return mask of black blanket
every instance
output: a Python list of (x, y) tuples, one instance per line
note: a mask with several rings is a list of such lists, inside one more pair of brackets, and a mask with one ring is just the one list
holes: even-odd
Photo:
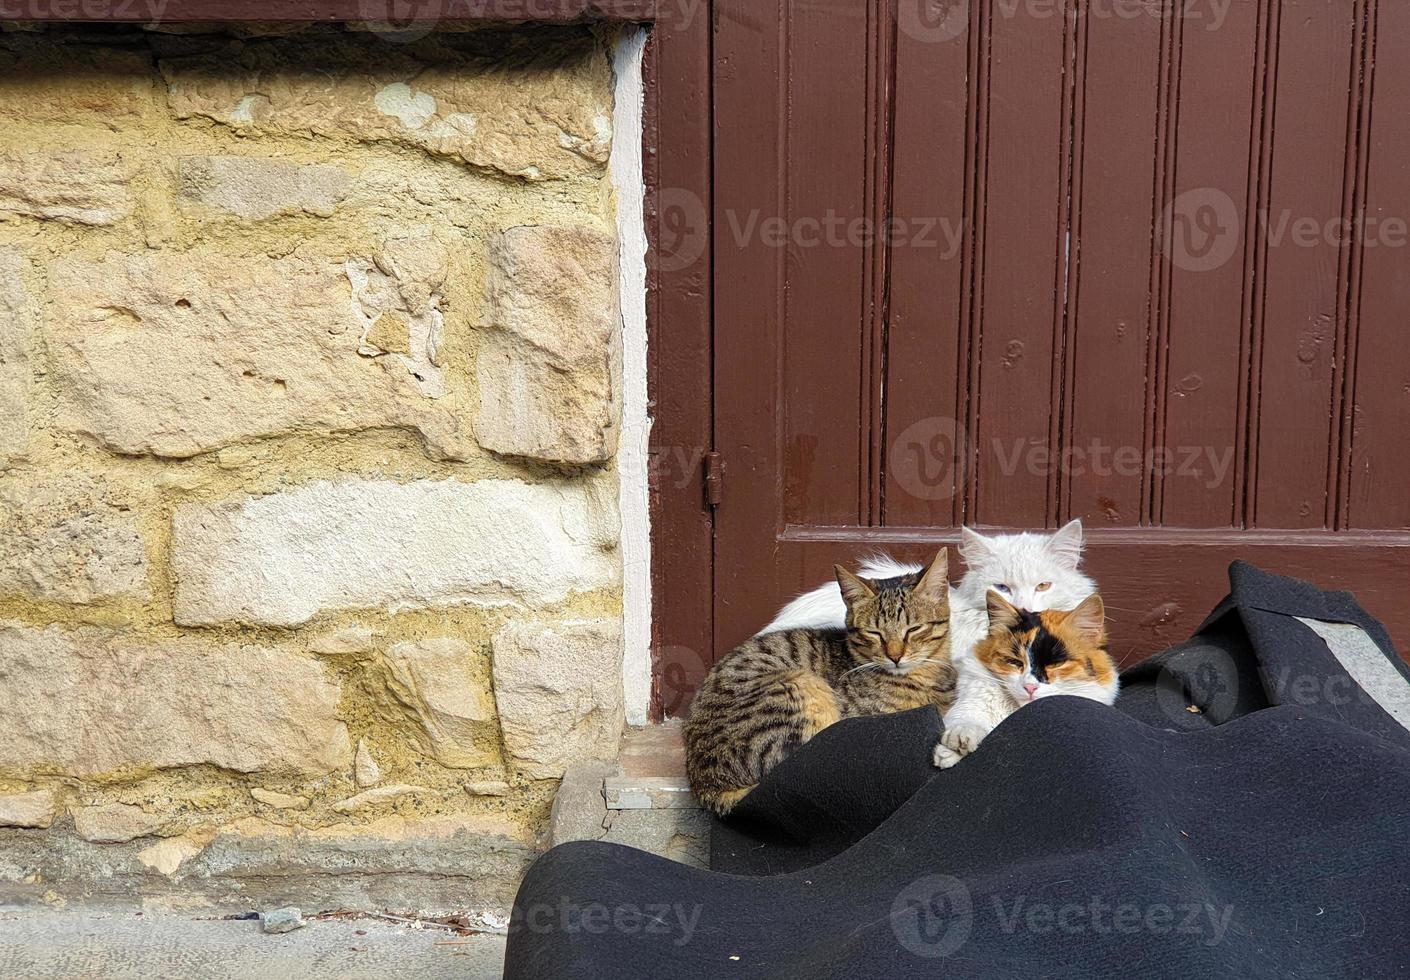
[(1190, 641), (1126, 673), (1117, 709), (1076, 698), (1049, 698), (1016, 712), (958, 767), (938, 774), (928, 763), (939, 726), (932, 711), (850, 721), (832, 727), (790, 757), (747, 799), (715, 843), (712, 871), (701, 871), (613, 844), (575, 842), (552, 850), (533, 866), (516, 899), (506, 961), (507, 978), (924, 977), (1410, 977), (1410, 688), (1410, 677), (1384, 630), (1349, 597), (1235, 564), (1230, 594)]

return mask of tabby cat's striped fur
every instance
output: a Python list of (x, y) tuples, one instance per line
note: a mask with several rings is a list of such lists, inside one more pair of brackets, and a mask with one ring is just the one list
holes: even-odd
[(847, 607), (847, 629), (796, 629), (758, 635), (737, 647), (711, 669), (696, 696), (684, 732), (687, 772), (696, 797), (717, 813), (725, 815), (791, 750), (841, 718), (901, 711), (931, 705), (945, 712), (954, 699), (955, 675), (950, 656), (948, 562), (943, 549), (925, 572), (882, 581), (863, 580), (837, 565), (836, 573)]

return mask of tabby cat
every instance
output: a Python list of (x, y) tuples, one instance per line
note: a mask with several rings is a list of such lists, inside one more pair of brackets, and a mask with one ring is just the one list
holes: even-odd
[(841, 718), (901, 711), (932, 704), (943, 712), (954, 699), (954, 669), (950, 658), (948, 556), (943, 548), (927, 569), (891, 579), (865, 580), (836, 565), (835, 572), (847, 608), (846, 629), (794, 629), (758, 635), (738, 646), (710, 670), (694, 700), (684, 735), (688, 778), (698, 799), (718, 814), (725, 815), (789, 752)]
[(972, 656), (958, 658), (956, 697), (953, 706), (944, 714), (945, 730), (934, 752), (934, 765), (947, 769), (974, 750), (999, 723), (1021, 707), (1045, 696), (1062, 695), (1085, 697), (1110, 705), (1115, 701), (1120, 686), (1116, 666), (1108, 651), (1102, 598), (1094, 593), (1070, 611), (1026, 612), (1015, 607), (994, 590), (987, 593), (988, 635), (975, 646)]

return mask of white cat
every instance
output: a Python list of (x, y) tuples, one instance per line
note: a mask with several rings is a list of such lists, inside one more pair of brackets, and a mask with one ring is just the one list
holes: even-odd
[[(986, 594), (991, 588), (1016, 607), (1035, 612), (1051, 609), (1072, 609), (1097, 590), (1094, 582), (1079, 570), (1083, 545), (1082, 521), (1074, 520), (1053, 534), (1025, 532), (1011, 535), (985, 536), (964, 527), (959, 551), (967, 569), (959, 585), (951, 589), (951, 620), (960, 612), (979, 615), (979, 634), (970, 637), (969, 649), (987, 632)], [(795, 628), (845, 628), (846, 607), (835, 580), (791, 601), (760, 634)], [(887, 556), (876, 556), (862, 561), (858, 571), (863, 578), (886, 579), (921, 572), (923, 565), (902, 564)], [(952, 643), (955, 654), (963, 648), (957, 638)], [(962, 624), (952, 622), (952, 636)]]

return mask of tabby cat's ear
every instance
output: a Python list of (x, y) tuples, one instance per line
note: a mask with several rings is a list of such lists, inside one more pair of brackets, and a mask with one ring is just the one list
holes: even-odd
[(1021, 617), (1021, 612), (994, 590), (989, 590), (986, 597), (987, 610), (991, 630), (1011, 630), (1018, 625)]
[(858, 603), (875, 597), (876, 593), (874, 589), (868, 582), (852, 573), (840, 565), (834, 565), (836, 576), (845, 602), (849, 609)]
[(947, 604), (949, 596), (948, 563), (948, 550), (942, 548), (914, 588), (913, 593), (925, 600), (937, 604)]
[(1093, 594), (1066, 615), (1067, 621), (1080, 632), (1084, 639), (1094, 645), (1103, 645), (1106, 641), (1106, 634), (1104, 622), (1104, 604), (1099, 594)]
[(1074, 571), (1080, 562), (1083, 548), (1083, 527), (1080, 519), (1074, 519), (1052, 535), (1047, 542), (1047, 551), (1064, 567)]

